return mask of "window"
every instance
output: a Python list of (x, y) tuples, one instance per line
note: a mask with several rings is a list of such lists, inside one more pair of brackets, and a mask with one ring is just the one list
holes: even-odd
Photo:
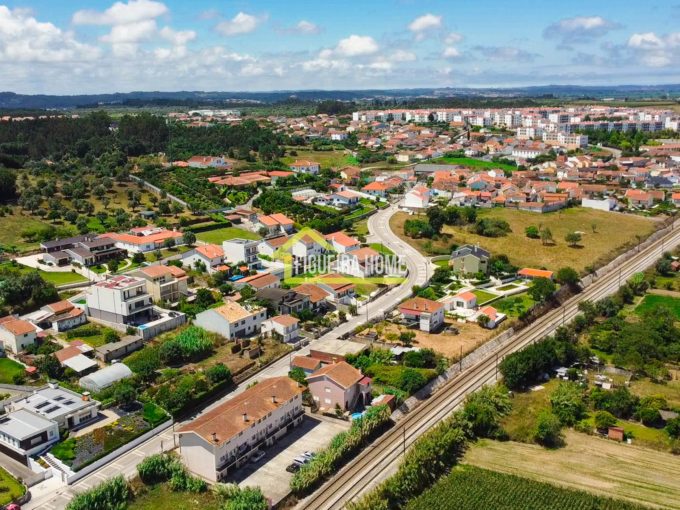
[(325, 404), (331, 404), (331, 400), (327, 398), (324, 399)]
[(331, 393), (331, 388), (327, 387), (325, 387), (325, 392), (327, 393)]

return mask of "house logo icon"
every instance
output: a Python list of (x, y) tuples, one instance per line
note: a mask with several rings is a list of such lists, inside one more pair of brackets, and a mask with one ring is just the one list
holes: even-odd
[[(341, 275), (331, 269), (332, 262), (337, 255), (333, 246), (326, 240), (322, 234), (313, 229), (305, 227), (291, 237), (275, 251), (272, 258), (283, 263), (284, 267), (284, 281), (289, 284), (317, 283), (321, 281), (326, 284), (344, 284), (348, 283), (359, 284), (379, 284), (384, 285), (399, 284), (406, 280), (405, 275), (398, 274), (387, 276), (377, 276), (360, 278), (348, 275)], [(396, 259), (396, 267), (402, 267), (401, 257), (392, 256)], [(301, 243), (304, 244), (304, 248), (295, 253), (295, 247)], [(309, 262), (313, 262), (312, 266), (314, 270), (308, 271)], [(301, 250), (306, 256), (299, 256)], [(389, 256), (380, 255), (385, 258)]]

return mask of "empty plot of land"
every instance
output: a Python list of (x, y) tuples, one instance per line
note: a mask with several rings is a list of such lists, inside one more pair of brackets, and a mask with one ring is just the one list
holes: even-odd
[(222, 241), (238, 238), (252, 240), (260, 239), (260, 236), (256, 233), (247, 230), (234, 227), (226, 227), (198, 233), (196, 235), (198, 240), (208, 243), (221, 245)]
[(480, 467), (592, 492), (616, 498), (626, 499), (641, 504), (680, 509), (680, 457), (632, 445), (621, 444), (613, 441), (567, 430), (565, 447), (555, 450), (548, 450), (536, 445), (512, 442), (481, 441), (466, 453), (465, 462)]
[[(521, 267), (544, 267), (553, 271), (568, 265), (581, 272), (590, 265), (598, 265), (610, 260), (638, 242), (637, 236), (646, 237), (656, 229), (656, 220), (637, 216), (606, 212), (576, 207), (545, 214), (541, 214), (505, 208), (478, 210), (478, 217), (491, 218), (507, 221), (513, 231), (506, 236), (495, 238), (485, 237), (470, 233), (466, 227), (444, 226), (442, 236), (437, 240), (421, 239), (412, 239), (405, 236), (403, 227), (405, 220), (416, 218), (405, 213), (396, 213), (390, 223), (393, 232), (425, 254), (449, 253), (452, 244), (477, 244), (495, 254), (506, 254), (512, 263)], [(525, 236), (525, 228), (531, 225), (550, 229), (554, 240), (553, 245), (544, 245), (540, 239), (531, 239)], [(582, 240), (579, 247), (569, 247), (565, 240), (566, 233), (575, 231), (582, 232)]]

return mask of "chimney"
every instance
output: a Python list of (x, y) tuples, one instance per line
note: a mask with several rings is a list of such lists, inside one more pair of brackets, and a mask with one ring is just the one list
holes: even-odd
[(212, 434), (212, 438), (213, 442), (217, 443), (218, 442), (216, 433), (214, 431)]
[(244, 412), (242, 416), (243, 416), (243, 420), (244, 422), (248, 422), (248, 416), (246, 412)]
[(84, 392), (83, 391), (82, 397), (82, 401), (89, 401), (90, 399), (90, 392), (88, 391)]
[(54, 381), (49, 381), (48, 384), (49, 388), (53, 389), (57, 389), (59, 386), (58, 382)]
[(276, 396), (274, 395), (272, 395), (272, 403), (276, 404), (277, 403), (276, 398)]

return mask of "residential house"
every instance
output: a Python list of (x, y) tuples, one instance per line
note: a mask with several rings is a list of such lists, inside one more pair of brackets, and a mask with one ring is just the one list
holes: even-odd
[(360, 195), (348, 190), (343, 191), (339, 191), (331, 194), (330, 197), (332, 205), (336, 207), (345, 207), (343, 208), (353, 207), (359, 204), (360, 199)]
[(483, 327), (490, 329), (494, 329), (501, 322), (506, 318), (505, 314), (499, 312), (492, 306), (487, 305), (480, 308), (477, 313), (473, 318), (474, 322), (478, 322), (480, 317), (485, 316), (487, 319)]
[(273, 257), (275, 252), (289, 240), (289, 236), (285, 234), (274, 237), (269, 237), (261, 241), (258, 245), (258, 252), (261, 254), (271, 258)]
[(60, 439), (58, 423), (28, 409), (20, 409), (0, 416), (0, 452), (28, 467), (30, 465), (29, 457), (39, 454)]
[(0, 318), (0, 345), (3, 350), (16, 354), (25, 350), (29, 345), (33, 345), (36, 341), (37, 335), (37, 330), (35, 326), (26, 320), (20, 319), (15, 316), (10, 315), (5, 317)]
[(405, 194), (404, 207), (411, 209), (424, 209), (429, 207), (430, 191), (427, 187), (423, 186), (416, 186)]
[(216, 308), (209, 309), (199, 313), (194, 320), (194, 324), (207, 330), (219, 334), (224, 337), (231, 340), (255, 335), (260, 332), (262, 322), (266, 319), (266, 309), (259, 307), (245, 307), (234, 301), (226, 301), (224, 304)]
[(294, 229), (294, 221), (283, 214), (279, 213), (276, 213), (271, 215), (262, 215), (258, 217), (256, 226), (260, 229), (264, 229), (267, 236), (284, 233), (292, 233)]
[(68, 300), (63, 300), (58, 302), (49, 304), (40, 309), (48, 315), (44, 318), (41, 323), (48, 327), (52, 327), (56, 332), (63, 332), (81, 325), (87, 323), (87, 317), (84, 311), (76, 306)]
[(223, 241), (222, 246), (224, 254), (224, 260), (234, 264), (243, 262), (247, 265), (249, 269), (257, 268), (260, 264), (258, 257), (258, 247), (259, 241), (239, 238), (234, 238), (232, 239)]
[(387, 183), (383, 182), (374, 181), (362, 187), (362, 191), (368, 194), (376, 197), (385, 198), (387, 195), (390, 187)]
[(384, 266), (382, 257), (380, 253), (373, 249), (368, 247), (350, 251), (350, 252), (340, 254), (335, 263), (335, 267), (337, 272), (354, 276), (361, 278), (365, 278), (373, 276), (384, 270)]
[(251, 287), (256, 291), (280, 287), (280, 278), (269, 272), (260, 272), (235, 281), (234, 286), (239, 289), (247, 285)]
[(370, 379), (366, 377), (357, 369), (345, 361), (329, 364), (317, 370), (307, 377), (308, 388), (314, 400), (320, 408), (330, 411), (339, 408), (345, 411), (352, 411), (359, 404), (368, 404), (371, 399), (371, 388)]
[(187, 252), (182, 256), (182, 264), (191, 268), (195, 268), (197, 263), (203, 265), (209, 274), (222, 270), (227, 269), (224, 263), (224, 251), (221, 246), (213, 244), (208, 244), (195, 247), (194, 249)]
[(475, 294), (469, 291), (465, 291), (455, 295), (452, 303), (454, 308), (466, 310), (474, 310), (477, 306), (477, 298)]
[(152, 315), (153, 299), (146, 289), (147, 283), (145, 279), (131, 276), (119, 275), (94, 284), (87, 289), (86, 296), (87, 312), (89, 316), (106, 321), (121, 324), (139, 324), (150, 319)]
[(269, 446), (284, 436), (288, 431), (302, 422), (304, 414), (302, 403), (303, 388), (290, 378), (284, 376), (265, 379), (179, 428), (175, 433), (178, 441), (180, 456), (185, 466), (193, 473), (210, 482), (223, 481), (229, 473), (247, 462), (251, 455), (261, 447)]
[(275, 337), (279, 338), (285, 343), (293, 343), (297, 341), (300, 335), (298, 324), (300, 320), (290, 315), (279, 315), (264, 321), (262, 325), (263, 332)]
[(420, 297), (414, 297), (404, 302), (399, 305), (399, 311), (405, 321), (417, 323), (421, 331), (429, 332), (433, 332), (439, 329), (444, 324), (444, 304)]
[(305, 283), (291, 289), (300, 294), (307, 295), (309, 298), (309, 302), (310, 310), (316, 313), (323, 312), (327, 307), (329, 302), (331, 293), (318, 285), (310, 283)]
[(315, 231), (301, 235), (299, 234), (293, 237), (289, 246), (281, 248), (290, 252), (292, 257), (293, 273), (296, 274), (307, 272), (312, 264), (319, 261), (320, 257), (327, 252), (328, 243), (323, 242), (323, 235)]
[(489, 267), (490, 252), (475, 245), (465, 245), (458, 248), (452, 252), (449, 264), (455, 272), (467, 274), (475, 274), (481, 272), (488, 275)]
[(654, 200), (651, 192), (637, 189), (631, 189), (627, 189), (624, 196), (628, 201), (629, 206), (633, 207), (644, 208), (649, 208), (653, 206)]
[(118, 248), (133, 253), (143, 253), (153, 251), (164, 247), (167, 240), (171, 240), (176, 245), (183, 244), (183, 236), (180, 232), (150, 225), (143, 227), (133, 228), (127, 233), (106, 233), (99, 236), (102, 238), (109, 238), (113, 240)]
[(144, 344), (144, 342), (142, 338), (138, 336), (128, 335), (115, 342), (104, 344), (95, 348), (95, 357), (100, 360), (106, 363), (109, 363), (114, 360), (119, 360), (131, 353), (142, 348)]
[(320, 164), (316, 162), (307, 160), (297, 160), (289, 165), (290, 170), (296, 173), (300, 173), (317, 174), (320, 170)]
[(172, 265), (162, 265), (158, 264), (145, 267), (130, 274), (142, 278), (146, 281), (146, 290), (151, 296), (154, 302), (161, 302), (174, 303), (179, 302), (182, 297), (189, 294), (186, 272), (182, 269)]
[(255, 298), (261, 301), (265, 301), (270, 303), (277, 313), (282, 315), (294, 313), (299, 313), (310, 308), (310, 295), (299, 293), (292, 289), (285, 289), (270, 287), (258, 291)]
[(315, 284), (329, 294), (328, 300), (334, 303), (349, 305), (353, 303), (355, 296), (355, 285), (349, 282), (347, 278), (337, 273), (329, 273), (318, 278)]
[(72, 369), (76, 374), (83, 374), (97, 369), (98, 365), (92, 358), (85, 355), (95, 351), (92, 347), (78, 340), (76, 340), (67, 347), (55, 352), (54, 355), (63, 367)]
[(292, 360), (290, 364), (291, 370), (296, 368), (300, 368), (307, 375), (311, 375), (315, 371), (322, 367), (322, 362), (318, 359), (308, 356), (295, 356)]
[(187, 160), (188, 166), (194, 168), (221, 168), (226, 169), (231, 167), (231, 163), (223, 156), (193, 156)]
[(331, 245), (334, 250), (338, 253), (346, 253), (360, 248), (361, 244), (358, 240), (345, 234), (344, 232), (339, 231), (323, 236)]
[(47, 242), (40, 244), (43, 251), (42, 259), (45, 263), (60, 266), (66, 265), (74, 262), (84, 266), (90, 266), (99, 264), (107, 261), (113, 258), (120, 258), (126, 255), (125, 251), (117, 246), (113, 240), (88, 234), (88, 235), (75, 237)]
[(539, 269), (527, 268), (522, 268), (516, 273), (520, 278), (529, 279), (541, 278), (552, 279), (554, 274), (552, 271)]

